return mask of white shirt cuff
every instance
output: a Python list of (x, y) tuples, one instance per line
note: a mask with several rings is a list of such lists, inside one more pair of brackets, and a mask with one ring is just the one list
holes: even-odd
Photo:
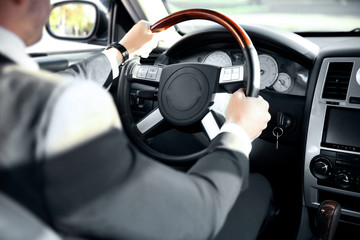
[(123, 59), (119, 59), (117, 55), (118, 55), (118, 50), (114, 48), (111, 48), (106, 50), (106, 49), (102, 52), (108, 59), (110, 63), (112, 69), (112, 73), (113, 79), (114, 79), (119, 76), (119, 67), (121, 63), (121, 62), (118, 61)]
[(238, 150), (243, 153), (248, 157), (252, 148), (251, 141), (248, 135), (243, 129), (242, 127), (237, 124), (233, 123), (226, 123), (221, 127), (220, 132), (228, 132), (237, 135), (240, 143), (238, 147)]

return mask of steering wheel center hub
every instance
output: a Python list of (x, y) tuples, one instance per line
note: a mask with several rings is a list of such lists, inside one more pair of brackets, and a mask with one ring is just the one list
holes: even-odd
[(178, 111), (185, 111), (189, 110), (195, 106), (201, 97), (201, 83), (191, 74), (183, 74), (178, 76), (171, 82), (167, 85), (167, 89), (166, 94), (167, 102), (169, 106)]
[(159, 109), (166, 120), (177, 126), (185, 126), (190, 125), (200, 120), (206, 113), (211, 100), (213, 87), (211, 87), (211, 82), (203, 72), (197, 68), (189, 66), (181, 67), (174, 71), (174, 66), (169, 67), (164, 69), (163, 72), (159, 87)]

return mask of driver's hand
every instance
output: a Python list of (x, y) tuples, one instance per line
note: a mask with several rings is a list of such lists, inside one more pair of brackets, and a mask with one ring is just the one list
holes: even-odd
[(158, 40), (151, 31), (150, 28), (150, 23), (146, 21), (142, 20), (141, 20), (130, 29), (129, 32), (118, 42), (121, 44), (128, 50), (130, 59), (134, 57), (135, 56), (140, 56), (145, 58), (148, 57), (149, 53), (156, 47), (157, 47)]
[(257, 138), (266, 127), (268, 122), (272, 118), (268, 111), (269, 105), (267, 101), (266, 101), (260, 96), (256, 98), (252, 97), (246, 97), (242, 89), (237, 91), (238, 92), (233, 93), (229, 101), (226, 111), (226, 122), (231, 123), (239, 124), (242, 128), (248, 135), (251, 141)]

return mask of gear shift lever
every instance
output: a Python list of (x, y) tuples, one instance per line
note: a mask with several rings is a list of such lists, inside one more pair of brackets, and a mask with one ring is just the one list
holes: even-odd
[(321, 240), (332, 240), (335, 234), (336, 229), (341, 213), (341, 208), (340, 204), (335, 201), (331, 200), (325, 200), (319, 206), (316, 218), (317, 225), (319, 238)]

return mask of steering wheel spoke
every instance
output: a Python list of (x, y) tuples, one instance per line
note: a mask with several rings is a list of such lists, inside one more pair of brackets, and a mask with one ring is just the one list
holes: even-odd
[(150, 113), (137, 123), (136, 125), (141, 134), (145, 135), (151, 131), (164, 121), (164, 118), (158, 108), (156, 108)]
[(209, 111), (201, 121), (202, 126), (205, 132), (209, 138), (211, 140), (216, 137), (220, 130), (220, 128), (216, 120), (213, 112), (211, 111)]

